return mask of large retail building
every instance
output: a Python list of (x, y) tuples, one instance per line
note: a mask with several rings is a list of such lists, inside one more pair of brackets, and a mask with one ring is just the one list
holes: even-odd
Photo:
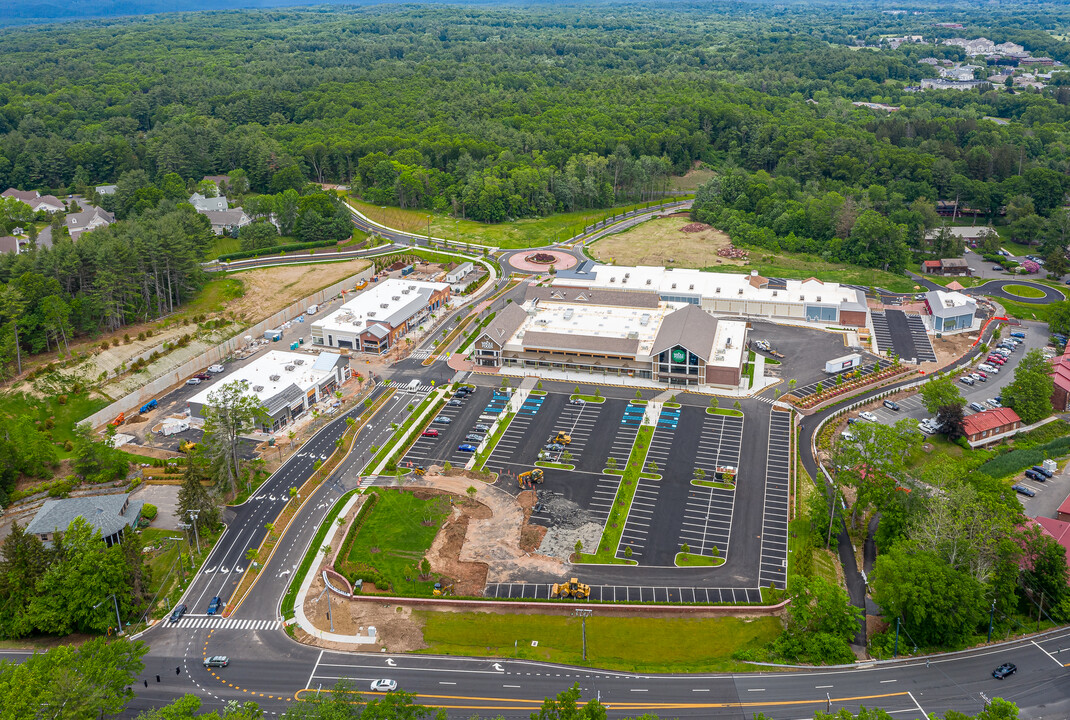
[(731, 388), (739, 386), (745, 354), (747, 323), (716, 318), (687, 302), (665, 302), (654, 292), (556, 286), (529, 288), (523, 302), (506, 305), (476, 338), (470, 357), (478, 366), (586, 372), (605, 377), (635, 377), (673, 385), (688, 386), (709, 385)]

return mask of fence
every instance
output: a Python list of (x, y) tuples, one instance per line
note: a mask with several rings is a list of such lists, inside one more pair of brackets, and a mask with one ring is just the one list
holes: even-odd
[(121, 412), (131, 412), (139, 408), (148, 401), (189, 377), (213, 364), (220, 363), (245, 345), (244, 336), (249, 335), (258, 339), (267, 330), (275, 328), (292, 319), (301, 315), (313, 304), (323, 304), (344, 289), (350, 288), (356, 283), (370, 278), (374, 273), (370, 267), (346, 279), (334, 284), (298, 301), (251, 327), (245, 329), (233, 337), (208, 350), (175, 369), (167, 372), (83, 420), (96, 427), (114, 418)]

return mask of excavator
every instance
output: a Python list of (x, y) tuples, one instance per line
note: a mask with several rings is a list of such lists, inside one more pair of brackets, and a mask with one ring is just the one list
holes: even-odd
[(433, 590), (433, 596), (446, 596), (453, 595), (454, 591), (454, 583), (451, 582), (444, 585), (440, 582), (435, 582)]
[(557, 432), (552, 442), (559, 444), (567, 445), (571, 443), (571, 436), (563, 431), (557, 431)]
[(533, 486), (544, 481), (544, 474), (543, 470), (539, 468), (536, 468), (522, 473), (518, 475), (518, 483), (521, 488)]
[(590, 585), (579, 583), (577, 578), (571, 578), (568, 582), (562, 583), (553, 583), (551, 590), (551, 598), (558, 597), (563, 598), (586, 599), (590, 597)]

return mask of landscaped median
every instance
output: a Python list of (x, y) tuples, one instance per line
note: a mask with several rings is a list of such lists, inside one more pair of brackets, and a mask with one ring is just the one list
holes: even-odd
[(623, 472), (613, 504), (597, 549), (595, 553), (579, 553), (576, 559), (576, 563), (607, 564), (637, 564), (635, 560), (617, 558), (616, 554), (638, 484), (639, 479), (644, 476), (643, 470), (647, 453), (655, 428), (650, 425), (644, 425), (639, 428), (626, 466)]
[(509, 426), (517, 412), (509, 412), (504, 417), (497, 420), (497, 427), (489, 438), (485, 440), (484, 448), (475, 456), (471, 470), (478, 472), (482, 472), (485, 464), (489, 458), (497, 444)]
[(447, 393), (445, 388), (439, 388), (431, 393), (410, 415), (391, 437), (389, 441), (381, 447), (365, 467), (371, 474), (380, 474), (385, 467), (394, 473), (397, 469), (397, 463), (400, 459), (401, 452), (407, 448), (412, 433), (417, 429), (422, 430), (428, 422), (425, 418), (432, 418), (445, 404), (447, 400)]
[(285, 506), (274, 522), (269, 524), (269, 529), (258, 549), (249, 556), (250, 567), (243, 575), (238, 587), (232, 595), (223, 615), (228, 615), (236, 609), (253, 586), (260, 575), (253, 563), (267, 564), (285, 533), (297, 511), (323, 481), (330, 476), (352, 449), (355, 439), (362, 428), (394, 394), (394, 388), (388, 388), (377, 400), (367, 407), (357, 420), (351, 423), (336, 446), (334, 451), (323, 464), (318, 467), (293, 498)]

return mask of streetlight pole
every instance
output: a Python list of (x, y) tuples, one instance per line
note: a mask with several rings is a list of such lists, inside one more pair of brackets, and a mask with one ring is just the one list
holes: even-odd
[(586, 619), (592, 615), (593, 610), (589, 609), (578, 609), (573, 613), (581, 618), (582, 646), (582, 657), (585, 662), (587, 659), (586, 625)]
[[(118, 607), (116, 594), (112, 593), (109, 598), (113, 600), (117, 623), (117, 635), (123, 635), (123, 627)], [(105, 604), (108, 597), (93, 607), (94, 610), (99, 608)]]
[(191, 518), (196, 540), (197, 551), (198, 555), (200, 553), (199, 542), (199, 534), (197, 526), (197, 520), (199, 516), (199, 511), (191, 510), (187, 512)]

